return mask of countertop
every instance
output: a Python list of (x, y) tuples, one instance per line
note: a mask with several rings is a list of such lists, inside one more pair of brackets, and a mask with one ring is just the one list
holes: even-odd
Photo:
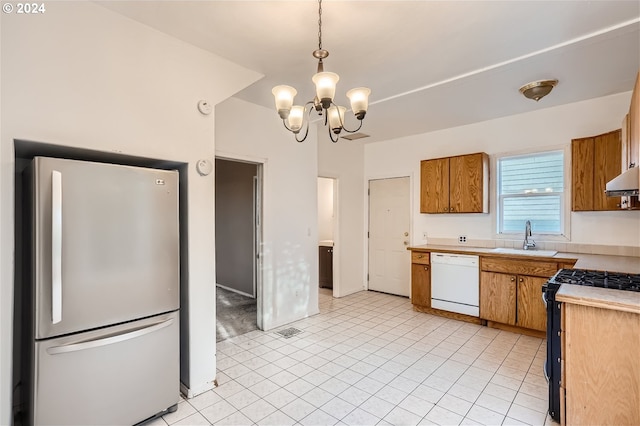
[(562, 285), (556, 294), (556, 300), (561, 302), (593, 307), (640, 314), (640, 292), (617, 290), (593, 287), (566, 284), (568, 285)]
[(493, 248), (471, 247), (465, 247), (442, 245), (432, 245), (428, 244), (408, 247), (408, 250), (414, 251), (435, 252), (466, 254), (473, 254), (496, 257), (515, 258), (522, 260), (530, 259), (541, 260), (549, 260), (558, 262), (567, 261), (571, 262), (576, 261), (574, 268), (634, 274), (640, 274), (640, 257), (622, 256), (590, 254), (559, 252), (553, 256), (537, 256), (534, 249), (525, 254), (501, 253), (495, 252)]

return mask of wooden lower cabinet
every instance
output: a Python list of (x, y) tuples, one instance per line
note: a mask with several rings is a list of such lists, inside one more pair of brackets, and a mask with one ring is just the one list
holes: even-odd
[(640, 425), (640, 364), (637, 359), (640, 352), (640, 339), (637, 334), (640, 327), (640, 314), (609, 309), (566, 303), (562, 303), (562, 336), (563, 340), (562, 361), (562, 391), (564, 391), (564, 402), (561, 398), (561, 423), (569, 425)]
[(411, 278), (411, 303), (414, 305), (427, 308), (431, 308), (430, 274), (429, 253), (412, 253)]
[(542, 300), (542, 285), (548, 280), (545, 278), (489, 272), (482, 271), (481, 276), (481, 282), (480, 317), (485, 320), (541, 331), (546, 331), (546, 308)]
[(411, 293), (411, 300), (412, 304), (424, 307), (431, 307), (430, 277), (430, 266), (421, 264), (412, 264), (411, 277), (412, 282)]
[(488, 272), (482, 271), (480, 281), (480, 317), (484, 319), (510, 325), (515, 325), (516, 321), (516, 287), (515, 276), (500, 273)]
[(546, 331), (547, 317), (546, 307), (542, 299), (542, 286), (547, 282), (547, 278), (527, 276), (518, 276), (517, 281), (517, 314), (516, 325), (526, 328), (542, 331)]
[(546, 308), (542, 299), (542, 287), (546, 282), (558, 269), (558, 263), (543, 261), (487, 258), (481, 258), (480, 297), (480, 318), (495, 323), (542, 332), (546, 332)]

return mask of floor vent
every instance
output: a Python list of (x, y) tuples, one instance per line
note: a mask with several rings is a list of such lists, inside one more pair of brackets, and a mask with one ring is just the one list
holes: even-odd
[(290, 328), (284, 329), (277, 332), (275, 333), (285, 338), (289, 338), (302, 332), (301, 330), (291, 327)]

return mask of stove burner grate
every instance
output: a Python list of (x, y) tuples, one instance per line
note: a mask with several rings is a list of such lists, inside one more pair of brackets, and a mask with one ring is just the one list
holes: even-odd
[(616, 273), (604, 271), (596, 271), (577, 269), (561, 269), (550, 281), (557, 284), (571, 284), (623, 290), (640, 292), (640, 274), (632, 274)]

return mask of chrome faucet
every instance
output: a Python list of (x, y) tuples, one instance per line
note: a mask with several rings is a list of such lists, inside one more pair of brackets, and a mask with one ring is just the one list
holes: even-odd
[(523, 250), (527, 250), (536, 246), (535, 241), (529, 238), (532, 236), (531, 225), (531, 224), (530, 220), (527, 220), (525, 226), (525, 235), (523, 245)]

